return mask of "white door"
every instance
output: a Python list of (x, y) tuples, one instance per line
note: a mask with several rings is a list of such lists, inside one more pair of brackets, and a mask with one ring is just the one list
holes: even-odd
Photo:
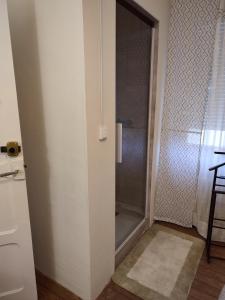
[[(33, 257), (31, 236), (26, 185), (23, 163), (23, 157), (22, 152), (17, 158), (10, 158), (5, 153), (0, 153), (0, 300), (37, 300)], [(8, 141), (18, 141), (21, 145), (21, 136), (17, 103), (17, 99), (14, 75), (11, 45), (10, 38), (6, 0), (0, 0), (0, 146), (4, 146)], [(6, 177), (1, 177), (1, 174), (15, 171), (19, 170), (18, 175), (10, 175)]]

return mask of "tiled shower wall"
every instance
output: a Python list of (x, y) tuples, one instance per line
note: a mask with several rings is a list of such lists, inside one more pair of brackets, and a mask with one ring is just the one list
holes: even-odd
[(117, 2), (117, 47), (116, 51), (117, 55), (116, 92), (116, 112), (117, 122), (123, 123), (123, 162), (116, 165), (116, 198), (117, 204), (121, 204), (144, 215), (145, 209), (146, 177), (147, 144), (148, 122), (148, 106), (149, 84), (150, 58), (149, 54), (151, 49), (151, 28), (143, 21)]
[(173, 222), (188, 227), (192, 227), (192, 219), (196, 201), (196, 191), (198, 175), (201, 133), (204, 115), (205, 101), (206, 103), (209, 77), (213, 54), (213, 50), (215, 38), (217, 7), (217, 0), (171, 0), (171, 5), (169, 29), (167, 77), (164, 105), (163, 120), (161, 139), (160, 159), (159, 174), (157, 182), (157, 187), (155, 207), (155, 219)]

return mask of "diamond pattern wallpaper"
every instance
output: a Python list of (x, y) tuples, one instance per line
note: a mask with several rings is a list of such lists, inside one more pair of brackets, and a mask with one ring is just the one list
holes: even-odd
[(192, 227), (192, 218), (195, 202), (198, 172), (199, 160), (200, 143), (208, 85), (210, 71), (213, 55), (213, 50), (215, 39), (217, 8), (217, 0), (171, 0), (171, 5), (169, 29), (167, 79), (164, 104), (162, 129), (161, 138), (160, 161), (155, 207), (155, 219), (167, 221), (188, 227)]

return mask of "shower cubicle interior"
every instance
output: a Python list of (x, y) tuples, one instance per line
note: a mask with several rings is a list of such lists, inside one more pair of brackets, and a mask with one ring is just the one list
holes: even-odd
[(147, 23), (137, 14), (126, 6), (126, 1), (117, 0), (117, 9), (116, 48), (116, 112), (117, 134), (117, 152), (116, 175), (116, 250), (122, 245), (137, 227), (145, 218), (146, 204), (146, 184), (147, 169), (148, 135), (149, 103), (149, 94), (151, 51), (151, 45), (152, 27)]

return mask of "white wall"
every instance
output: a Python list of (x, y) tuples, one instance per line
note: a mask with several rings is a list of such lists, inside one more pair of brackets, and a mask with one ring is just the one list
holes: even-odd
[[(115, 0), (104, 0), (104, 50), (103, 54), (104, 76), (104, 117), (108, 130), (108, 139), (104, 142), (98, 142), (98, 130), (101, 118), (100, 113), (99, 32), (99, 0), (93, 0), (8, 0), (17, 86), (20, 106), (25, 155), (28, 166), (28, 180), (29, 196), (36, 265), (43, 272), (65, 286), (84, 299), (95, 299), (110, 279), (114, 270), (115, 242), (115, 24)], [(156, 172), (158, 150), (159, 145), (161, 109), (163, 100), (164, 80), (165, 73), (168, 19), (168, 0), (137, 0), (142, 6), (160, 21), (159, 38), (159, 53), (155, 145), (153, 182)]]
[(84, 299), (90, 299), (90, 252), (89, 215), (87, 171), (87, 145), (86, 122), (85, 93), (83, 16), (81, 0), (40, 0), (35, 1), (25, 0), (9, 0), (9, 11), (17, 86), (24, 144), (25, 157), (28, 168), (27, 172), (29, 200), (36, 267), (45, 274), (59, 282)]
[[(103, 0), (103, 62), (104, 72), (103, 93), (104, 111), (103, 115), (108, 131), (108, 140), (102, 143), (98, 141), (98, 130), (101, 118), (100, 109), (100, 78), (99, 65), (100, 67), (99, 55), (100, 47), (99, 0), (84, 0), (85, 62), (86, 88), (88, 147), (89, 188), (91, 239), (91, 260), (92, 298), (94, 299), (104, 287), (109, 280), (113, 272), (114, 267), (115, 229), (115, 36), (116, 20), (115, 16), (116, 8), (116, 0)], [(140, 0), (135, 1), (142, 6), (153, 16), (159, 21), (159, 42), (156, 101), (155, 127), (152, 182), (151, 191), (151, 218), (153, 221), (155, 189), (160, 141), (162, 109), (164, 97), (164, 88), (167, 58), (167, 47), (169, 4), (169, 0)]]
[(100, 9), (100, 0), (84, 0), (85, 55), (87, 119), (88, 149), (88, 171), (90, 214), (91, 246), (91, 271), (92, 293), (92, 299), (95, 299), (109, 281), (114, 271), (115, 247), (115, 1), (107, 0), (103, 0), (103, 26), (104, 30), (103, 35), (103, 67), (104, 83), (103, 95), (104, 107), (103, 118), (108, 131), (108, 136), (107, 140), (103, 142), (99, 142), (98, 137), (99, 126), (101, 121), (100, 104)]

